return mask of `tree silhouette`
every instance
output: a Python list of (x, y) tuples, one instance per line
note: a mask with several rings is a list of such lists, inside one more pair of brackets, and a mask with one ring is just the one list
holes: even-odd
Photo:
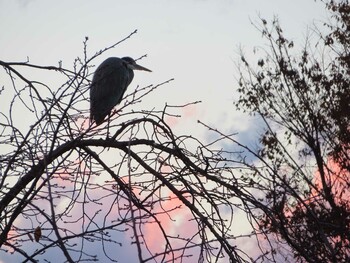
[[(1, 175), (0, 194), (0, 242), (2, 253), (8, 252), (25, 262), (57, 262), (57, 257), (64, 258), (59, 262), (110, 261), (168, 262), (183, 261), (216, 262), (222, 258), (234, 262), (245, 262), (250, 258), (232, 243), (237, 239), (231, 232), (234, 211), (240, 209), (241, 203), (231, 201), (238, 198), (252, 198), (238, 187), (232, 168), (228, 166), (222, 151), (215, 148), (212, 142), (205, 144), (189, 135), (175, 135), (166, 120), (177, 116), (168, 112), (197, 103), (173, 107), (166, 104), (163, 109), (136, 110), (143, 98), (171, 80), (152, 86), (138, 87), (126, 94), (123, 102), (110, 117), (108, 138), (106, 123), (97, 127), (89, 122), (88, 101), (88, 91), (93, 68), (92, 61), (133, 35), (136, 31), (123, 40), (88, 57), (87, 38), (84, 42), (83, 57), (75, 60), (73, 69), (51, 66), (40, 66), (25, 62), (0, 62), (7, 75), (7, 80), (2, 91), (2, 102), (0, 121), (1, 133), (0, 141), (1, 145), (0, 166)], [(46, 82), (29, 77), (36, 74), (47, 77)], [(57, 85), (57, 80), (61, 81), (62, 85)], [(136, 253), (127, 253), (133, 249)]]
[(315, 29), (313, 33), (319, 39), (309, 38), (299, 54), (295, 49), (295, 43), (286, 38), (277, 19), (270, 24), (262, 18), (259, 30), (267, 41), (269, 47), (264, 56), (252, 64), (242, 54), (242, 64), (240, 74), (240, 98), (236, 104), (238, 108), (261, 117), (266, 126), (266, 131), (260, 138), (261, 148), (253, 153), (260, 161), (256, 164), (247, 163), (250, 171), (246, 173), (245, 178), (263, 197), (269, 213), (260, 213), (259, 230), (267, 234), (275, 234), (275, 238), (281, 239), (287, 243), (297, 262), (350, 262), (350, 190), (350, 165), (349, 161), (350, 131), (349, 127), (350, 99), (350, 59), (349, 50), (350, 7), (348, 1), (328, 1), (325, 6), (331, 11), (332, 21), (324, 25), (324, 30)]
[(286, 38), (277, 20), (271, 24), (262, 18), (259, 29), (271, 48), (251, 64), (243, 54), (240, 70), (239, 97), (236, 105), (239, 109), (256, 115), (265, 125), (266, 131), (261, 135), (258, 149), (250, 148), (238, 140), (236, 134), (224, 134), (220, 129), (198, 121), (198, 126), (209, 131), (212, 141), (203, 141), (188, 134), (175, 134), (169, 122), (171, 118), (181, 118), (178, 111), (197, 103), (192, 102), (185, 105), (146, 109), (141, 100), (173, 80), (167, 80), (157, 85), (129, 87), (121, 104), (112, 112), (107, 128), (107, 122), (97, 126), (89, 122), (89, 88), (96, 58), (103, 56), (136, 33), (132, 33), (124, 39), (90, 56), (85, 38), (82, 56), (75, 59), (73, 67), (35, 65), (28, 62), (0, 62), (2, 78), (0, 117), (0, 256), (24, 262), (83, 262), (90, 261), (113, 262), (344, 262), (350, 261), (349, 242), (350, 211), (349, 198), (349, 147), (350, 143), (349, 116), (350, 108), (349, 3), (329, 1), (326, 5), (334, 18), (324, 26), (329, 32), (313, 31), (319, 39), (309, 38), (299, 54), (294, 42)]

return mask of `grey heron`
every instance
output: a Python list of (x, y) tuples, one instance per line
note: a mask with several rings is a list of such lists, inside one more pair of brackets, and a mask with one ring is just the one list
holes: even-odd
[(127, 88), (131, 82), (134, 76), (133, 70), (142, 70), (151, 72), (152, 71), (135, 63), (135, 60), (129, 57), (119, 58), (115, 57), (108, 58), (99, 65), (94, 74), (90, 89), (90, 117), (91, 121), (95, 121), (97, 125), (102, 124), (106, 116), (110, 114), (114, 106), (120, 103)]

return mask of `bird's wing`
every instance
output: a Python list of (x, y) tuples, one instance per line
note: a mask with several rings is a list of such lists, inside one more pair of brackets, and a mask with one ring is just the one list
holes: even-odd
[(103, 62), (97, 69), (94, 75), (90, 90), (90, 101), (91, 117), (97, 121), (95, 122), (102, 122), (106, 115), (108, 115), (115, 105), (120, 103), (128, 85), (129, 85), (131, 81), (133, 76), (133, 72), (125, 67), (122, 60), (118, 58), (110, 58)]

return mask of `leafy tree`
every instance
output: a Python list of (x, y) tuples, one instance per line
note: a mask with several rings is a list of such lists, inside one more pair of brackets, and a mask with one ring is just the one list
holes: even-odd
[[(240, 68), (240, 98), (235, 105), (240, 109), (260, 117), (266, 125), (266, 130), (260, 137), (261, 148), (257, 151), (253, 151), (259, 162), (246, 164), (249, 168), (244, 177), (262, 198), (267, 210), (259, 212), (258, 230), (268, 236), (286, 242), (297, 262), (350, 262), (350, 254), (350, 121), (350, 7), (348, 1), (328, 1), (325, 6), (331, 13), (332, 19), (323, 25), (323, 30), (315, 29), (300, 52), (296, 48), (296, 44), (286, 37), (277, 19), (270, 24), (262, 18), (259, 29), (268, 44), (269, 50), (262, 49), (263, 56), (251, 64), (242, 53), (242, 64)], [(272, 253), (277, 253), (278, 246), (272, 248)]]

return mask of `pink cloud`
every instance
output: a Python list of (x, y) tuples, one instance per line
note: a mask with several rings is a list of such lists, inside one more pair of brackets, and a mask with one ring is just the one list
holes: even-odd
[(173, 128), (181, 123), (183, 123), (188, 120), (193, 119), (197, 114), (198, 116), (198, 108), (197, 104), (191, 104), (181, 108), (181, 112), (180, 113), (181, 117), (171, 116), (167, 116), (165, 119), (166, 123), (171, 127)]
[[(187, 240), (195, 236), (198, 230), (195, 220), (191, 221), (192, 216), (187, 207), (184, 206), (182, 202), (175, 195), (171, 193), (168, 197), (154, 207), (154, 213), (157, 219), (168, 236), (168, 240), (165, 237), (158, 224), (154, 223), (149, 223), (145, 225), (144, 237), (148, 247), (150, 248), (153, 253), (163, 253), (167, 241), (169, 242), (174, 250), (186, 246)], [(181, 250), (168, 255), (165, 257), (169, 260), (180, 255), (184, 252)], [(178, 238), (175, 237), (182, 237)]]
[[(339, 167), (337, 163), (330, 158), (327, 165), (324, 169), (327, 183), (331, 186), (331, 190), (337, 204), (346, 204), (350, 205), (349, 203), (350, 197), (350, 189), (348, 186), (350, 175), (348, 171)], [(317, 196), (321, 190), (323, 192), (323, 187), (320, 172), (315, 173), (314, 183), (317, 189), (312, 189), (312, 196)]]

